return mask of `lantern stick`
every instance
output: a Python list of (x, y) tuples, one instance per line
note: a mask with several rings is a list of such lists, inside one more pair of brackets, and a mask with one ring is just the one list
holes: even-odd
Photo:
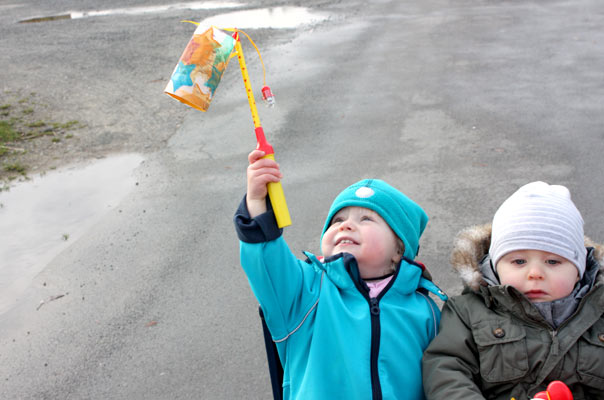
[[(238, 32), (236, 30), (233, 36), (236, 40), (235, 47), (245, 87), (255, 129), (257, 144), (257, 149), (262, 150), (265, 154), (264, 158), (275, 160), (274, 151), (272, 147), (265, 138), (264, 132), (260, 122), (252, 89), (241, 44), (239, 38)], [(291, 225), (291, 218), (287, 206), (281, 182), (268, 182), (267, 189), (277, 223), (279, 228)]]

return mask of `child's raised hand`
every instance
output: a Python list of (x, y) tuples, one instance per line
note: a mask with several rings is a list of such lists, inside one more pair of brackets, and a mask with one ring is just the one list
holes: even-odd
[(278, 182), (282, 179), (282, 174), (279, 169), (279, 165), (273, 160), (264, 157), (265, 153), (260, 150), (254, 150), (248, 155), (249, 165), (247, 169), (247, 189), (246, 202), (249, 214), (253, 218), (267, 211), (266, 205), (267, 187), (268, 182)]

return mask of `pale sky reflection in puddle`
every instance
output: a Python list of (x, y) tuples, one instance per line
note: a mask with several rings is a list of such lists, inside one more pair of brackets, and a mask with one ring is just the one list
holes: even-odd
[(74, 242), (109, 211), (116, 206), (137, 185), (133, 172), (143, 161), (143, 156), (136, 154), (126, 154), (106, 158), (84, 166), (69, 166), (16, 184), (7, 191), (0, 192), (0, 314), (10, 308), (29, 285), (35, 276), (55, 257)]

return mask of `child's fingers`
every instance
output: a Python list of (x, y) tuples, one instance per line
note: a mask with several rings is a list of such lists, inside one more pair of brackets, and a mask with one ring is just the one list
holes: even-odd
[(265, 153), (263, 151), (256, 149), (249, 153), (248, 158), (249, 163), (252, 164), (260, 159), (265, 156)]
[(254, 161), (248, 166), (248, 170), (267, 169), (274, 169), (278, 171), (279, 169), (279, 165), (276, 161), (269, 158), (261, 158)]
[(264, 185), (269, 182), (278, 182), (282, 178), (282, 174), (278, 168), (279, 167), (266, 166), (268, 167), (261, 167), (256, 164), (248, 166), (248, 179), (249, 183), (255, 184)]
[(275, 183), (281, 181), (282, 175), (277, 162), (269, 158), (262, 158), (266, 155), (263, 151), (255, 150), (248, 155), (248, 159), (250, 163), (247, 168), (247, 184), (248, 188), (247, 195), (248, 200), (253, 200), (264, 199), (267, 195), (267, 184), (273, 182)]
[(282, 177), (282, 173), (278, 169), (272, 168), (261, 168), (250, 171), (251, 178), (261, 181), (265, 183), (272, 182), (279, 182)]
[(248, 156), (248, 160), (251, 166), (252, 165), (259, 163), (258, 165), (259, 167), (272, 166), (278, 168), (278, 164), (273, 159), (269, 158), (262, 158), (265, 157), (266, 153), (260, 150), (253, 150)]
[(261, 168), (259, 169), (248, 169), (247, 184), (248, 187), (247, 192), (248, 199), (264, 199), (267, 195), (267, 184), (273, 182), (279, 182), (281, 179), (281, 174), (279, 170), (274, 168)]

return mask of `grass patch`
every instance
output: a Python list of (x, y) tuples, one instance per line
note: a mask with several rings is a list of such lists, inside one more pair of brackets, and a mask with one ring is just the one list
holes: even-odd
[(30, 128), (36, 128), (43, 127), (47, 125), (47, 123), (43, 121), (34, 121), (36, 122), (28, 123), (26, 126)]
[[(32, 95), (16, 100), (13, 104), (7, 103), (0, 105), (0, 145), (39, 138), (39, 137), (51, 135), (55, 136), (60, 135), (66, 135), (67, 131), (78, 129), (85, 126), (76, 120), (70, 120), (66, 122), (51, 121), (44, 118), (40, 118), (41, 110), (45, 107), (35, 103), (33, 98), (34, 94), (30, 94)], [(0, 92), (0, 96), (10, 96), (10, 94)], [(69, 133), (70, 137), (74, 135)]]
[(76, 120), (72, 120), (65, 123), (52, 123), (53, 129), (60, 130), (68, 130), (78, 126), (80, 123)]
[(64, 142), (64, 139), (69, 139), (74, 137), (73, 131), (86, 126), (74, 118), (65, 122), (54, 120), (48, 107), (36, 101), (35, 93), (23, 94), (19, 92), (0, 91), (0, 181), (17, 177), (26, 174), (28, 167), (22, 155), (33, 152), (44, 152), (46, 148)]
[(13, 126), (13, 123), (10, 121), (0, 120), (0, 145), (5, 143), (12, 142), (18, 140), (20, 136)]
[(17, 173), (22, 175), (26, 175), (27, 170), (27, 166), (17, 163), (14, 163), (10, 164), (5, 164), (3, 169), (7, 172), (12, 172)]

